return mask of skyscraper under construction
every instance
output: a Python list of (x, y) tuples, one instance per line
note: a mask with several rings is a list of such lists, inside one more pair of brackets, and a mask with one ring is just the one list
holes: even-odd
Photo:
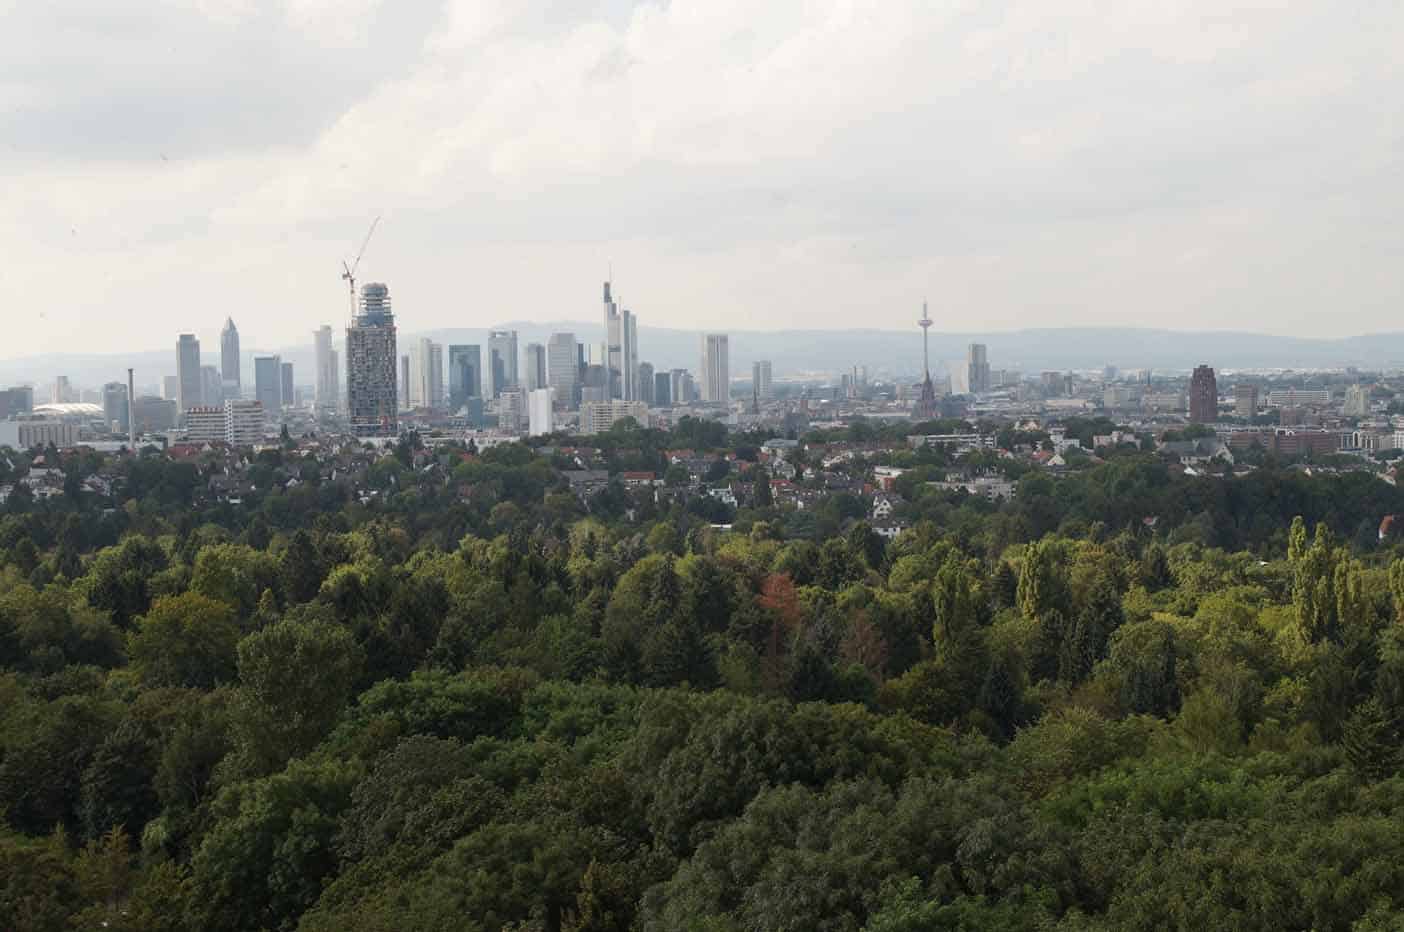
[(366, 283), (361, 290), (361, 307), (347, 329), (346, 351), (348, 415), (352, 432), (359, 436), (396, 436), (398, 402), (396, 361), (396, 329), (387, 286), (382, 283)]

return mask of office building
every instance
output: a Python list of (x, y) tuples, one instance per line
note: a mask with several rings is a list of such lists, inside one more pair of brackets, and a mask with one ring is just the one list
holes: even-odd
[(580, 433), (584, 435), (595, 434), (607, 431), (616, 423), (627, 418), (633, 418), (640, 427), (648, 427), (648, 406), (642, 402), (617, 400), (617, 399), (597, 402), (582, 402), (580, 413)]
[(443, 370), (443, 346), (426, 338), (420, 338), (411, 346), (410, 361), (410, 391), (409, 404), (411, 408), (443, 409), (445, 405)]
[(179, 381), (176, 376), (168, 375), (162, 377), (161, 388), (162, 386), (162, 393), (161, 397), (165, 400), (169, 400), (174, 402), (178, 402), (179, 390)]
[(672, 369), (670, 373), (670, 398), (673, 406), (690, 404), (698, 400), (698, 393), (695, 381), (691, 373), (684, 369)]
[(166, 431), (173, 429), (177, 420), (176, 402), (171, 399), (164, 399), (151, 396), (137, 396), (131, 409), (137, 431), (143, 433)]
[(70, 403), (74, 401), (74, 392), (68, 377), (60, 375), (55, 378), (51, 391), (51, 403), (60, 404)]
[(579, 388), (582, 374), (579, 359), (582, 347), (577, 343), (575, 333), (557, 333), (550, 334), (547, 343), (547, 384), (553, 389), (554, 401), (564, 409), (573, 409), (578, 402)]
[(1364, 417), (1369, 413), (1370, 403), (1370, 389), (1366, 386), (1357, 384), (1346, 387), (1343, 412), (1346, 417)]
[(223, 406), (202, 406), (188, 408), (184, 414), (185, 430), (187, 439), (192, 442), (223, 442), (226, 434), (225, 425), (225, 411)]
[(990, 392), (990, 368), (987, 360), (986, 345), (978, 343), (972, 343), (968, 345), (966, 364), (966, 381), (968, 392), (978, 394)]
[(22, 418), (13, 420), (0, 421), (0, 447), (7, 447), (17, 450), (25, 450), (52, 445), (60, 449), (73, 446), (77, 441), (78, 427), (76, 423), (62, 419)]
[(546, 387), (532, 390), (529, 394), (529, 409), (528, 414), (529, 432), (530, 436), (541, 436), (551, 433), (553, 429), (553, 389)]
[(280, 384), (281, 402), (284, 407), (294, 407), (297, 401), (295, 392), (294, 369), (292, 362), (282, 362), (280, 366)]
[(324, 325), (314, 331), (315, 375), (315, 406), (321, 412), (330, 413), (340, 409), (340, 387), (338, 355), (333, 348), (333, 329), (328, 325)]
[(516, 330), (494, 330), (489, 333), (488, 350), (489, 354), (488, 373), (490, 380), (490, 397), (497, 397), (501, 392), (518, 386), (518, 338)]
[(608, 389), (609, 397), (636, 401), (639, 392), (637, 367), (638, 359), (636, 317), (629, 311), (620, 309), (612, 296), (611, 282), (605, 281), (603, 288), (603, 297), (605, 340), (601, 361), (609, 376)]
[(654, 404), (655, 393), (654, 368), (651, 363), (639, 362), (637, 369), (637, 400), (641, 401), (650, 406)]
[(702, 337), (702, 402), (714, 404), (728, 404), (730, 399), (729, 374), (729, 342), (727, 334), (707, 334)]
[(205, 405), (221, 405), (224, 399), (223, 388), (223, 381), (221, 377), (219, 368), (214, 366), (201, 366), (202, 400)]
[(223, 405), (224, 417), (225, 442), (233, 446), (248, 446), (263, 442), (266, 417), (261, 402), (235, 399), (227, 399)]
[(180, 334), (176, 347), (177, 359), (177, 391), (176, 400), (179, 411), (183, 412), (202, 403), (203, 389), (200, 356), (200, 343), (193, 334)]
[(671, 393), (672, 377), (670, 372), (657, 372), (654, 376), (655, 385), (654, 390), (653, 404), (658, 407), (668, 407), (673, 403)]
[(524, 354), (525, 372), (525, 390), (531, 392), (548, 386), (548, 375), (546, 349), (542, 344), (533, 342), (526, 345)]
[(1218, 418), (1218, 397), (1216, 379), (1214, 369), (1206, 365), (1200, 365), (1195, 368), (1191, 378), (1189, 404), (1189, 419), (1191, 423), (1207, 424), (1216, 422)]
[(1268, 393), (1266, 404), (1271, 407), (1324, 406), (1329, 404), (1331, 399), (1330, 391), (1326, 389), (1294, 389), (1275, 390)]
[(33, 398), (33, 388), (28, 386), (15, 386), (5, 390), (0, 390), (0, 419), (11, 417), (32, 412), (34, 407)]
[(479, 345), (449, 345), (448, 350), (448, 378), (449, 408), (456, 413), (464, 408), (469, 398), (481, 398), (481, 384), (482, 372), (481, 349)]
[(407, 410), (413, 407), (412, 368), (411, 354), (403, 354), (399, 360), (399, 401), (402, 408)]
[(772, 363), (768, 360), (761, 360), (753, 363), (752, 370), (753, 396), (760, 401), (764, 402), (773, 399), (772, 374)]
[(228, 317), (220, 335), (221, 347), (221, 359), (220, 372), (224, 398), (241, 398), (241, 361), (239, 333), (231, 318)]
[(396, 381), (396, 330), (387, 286), (382, 283), (368, 283), (362, 287), (360, 312), (347, 329), (346, 353), (348, 415), (352, 432), (360, 436), (395, 436), (397, 432), (398, 395)]
[(103, 385), (102, 398), (105, 425), (110, 432), (126, 434), (128, 430), (130, 415), (128, 401), (128, 389), (126, 384), (121, 382), (110, 382)]
[(1257, 385), (1239, 382), (1235, 385), (1234, 394), (1234, 408), (1236, 417), (1250, 419), (1256, 416), (1259, 402), (1259, 389)]
[(283, 404), (283, 392), (282, 359), (277, 355), (254, 357), (254, 399), (262, 404), (266, 418), (276, 418), (281, 411)]
[(603, 365), (591, 364), (585, 367), (582, 377), (580, 389), (580, 403), (590, 402), (595, 403), (609, 400), (609, 374)]
[(501, 430), (515, 432), (520, 430), (527, 415), (527, 393), (519, 388), (508, 388), (503, 390), (497, 399), (498, 419), (498, 426)]

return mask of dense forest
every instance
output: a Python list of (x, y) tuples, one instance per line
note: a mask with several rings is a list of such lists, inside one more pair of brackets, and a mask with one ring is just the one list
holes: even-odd
[[(64, 474), (64, 493), (41, 502), (18, 490), (0, 508), (0, 930), (187, 930), (652, 932), (1014, 930), (1379, 930), (1404, 928), (1404, 559), (1375, 529), (1404, 506), (1401, 491), (1371, 475), (1316, 475), (1270, 463), (1245, 477), (1182, 477), (1138, 449), (1063, 476), (1023, 475), (1014, 499), (996, 503), (923, 485), (951, 465), (940, 452), (877, 453), (846, 468), (900, 461), (910, 529), (888, 542), (872, 530), (862, 496), (836, 494), (805, 515), (774, 505), (751, 438), (688, 429), (688, 437), (626, 429), (598, 440), (611, 469), (657, 468), (668, 447), (726, 448), (725, 466), (758, 487), (750, 504), (717, 516), (715, 499), (668, 499), (614, 482), (590, 499), (569, 490), (560, 449), (425, 450), (410, 439), (369, 466), (374, 497), (356, 497), (295, 447), (258, 454), (252, 493), (236, 503), (204, 496), (218, 462), (46, 453)], [(85, 478), (115, 470), (119, 492), (108, 500), (85, 491)], [(29, 454), (0, 457), (0, 482), (31, 468)]]

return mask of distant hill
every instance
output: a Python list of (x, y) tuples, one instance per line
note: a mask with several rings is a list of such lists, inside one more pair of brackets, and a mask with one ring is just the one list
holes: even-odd
[[(1031, 374), (1045, 369), (1142, 368), (1183, 371), (1203, 362), (1218, 368), (1315, 368), (1353, 366), (1371, 369), (1404, 367), (1404, 333), (1362, 335), (1335, 340), (1296, 338), (1240, 332), (1197, 332), (1128, 328), (1044, 328), (990, 333), (930, 333), (933, 366), (964, 358), (967, 343), (985, 342), (992, 369), (1013, 368)], [(755, 359), (771, 359), (776, 377), (815, 372), (840, 372), (854, 365), (867, 365), (872, 375), (910, 376), (921, 369), (921, 334), (915, 326), (909, 331), (851, 330), (730, 331), (731, 374), (744, 377)], [(151, 385), (175, 371), (174, 348), (125, 354), (45, 354), (0, 361), (0, 385), (30, 382), (46, 387), (57, 374), (67, 375), (74, 384), (87, 387), (125, 378), (125, 368), (134, 367), (138, 385)], [(701, 331), (641, 327), (638, 340), (641, 359), (661, 368), (698, 368)], [(584, 343), (602, 339), (602, 326), (576, 321), (539, 323), (513, 322), (501, 326), (519, 331), (519, 343), (544, 342), (552, 331), (571, 331)], [(487, 343), (486, 329), (441, 329), (424, 332), (401, 331), (401, 352), (407, 352), (411, 341), (425, 335), (439, 343)], [(309, 384), (313, 367), (312, 346), (308, 344), (272, 350), (293, 363), (298, 384)], [(252, 380), (252, 356), (267, 350), (245, 350), (245, 381)], [(205, 346), (205, 364), (217, 363), (217, 346)]]

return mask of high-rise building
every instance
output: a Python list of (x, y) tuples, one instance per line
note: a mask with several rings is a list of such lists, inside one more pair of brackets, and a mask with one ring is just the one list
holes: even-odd
[(445, 404), (443, 373), (443, 346), (426, 338), (421, 338), (411, 347), (410, 382), (410, 406), (439, 410), (443, 409)]
[(452, 411), (457, 412), (463, 409), (469, 398), (481, 397), (482, 362), (481, 357), (481, 349), (479, 345), (450, 345), (448, 349), (449, 385), (449, 406)]
[(655, 393), (654, 368), (652, 364), (647, 362), (640, 362), (637, 367), (637, 400), (649, 405), (654, 405)]
[(585, 401), (598, 402), (609, 400), (609, 375), (604, 366), (597, 364), (591, 364), (586, 366), (582, 377), (580, 389), (580, 403), (584, 405)]
[(276, 418), (283, 407), (283, 382), (281, 357), (277, 355), (254, 356), (255, 400), (262, 404), (266, 418)]
[(986, 393), (990, 390), (990, 368), (987, 360), (986, 345), (978, 343), (972, 343), (968, 345), (966, 367), (967, 384), (969, 392), (977, 394)]
[(33, 388), (29, 386), (14, 386), (0, 392), (0, 419), (8, 418), (33, 412)]
[(519, 388), (508, 388), (503, 390), (496, 400), (498, 413), (498, 427), (505, 431), (519, 431), (528, 413), (527, 392)]
[(68, 377), (60, 375), (55, 378), (51, 391), (51, 402), (57, 404), (69, 403), (73, 401), (74, 393), (70, 381)]
[(171, 375), (162, 376), (161, 388), (162, 386), (162, 399), (172, 401), (178, 403), (179, 389), (179, 380), (177, 376)]
[(120, 382), (109, 382), (104, 385), (102, 391), (104, 415), (104, 421), (109, 431), (125, 434), (128, 430), (129, 422), (129, 409), (127, 384)]
[(395, 436), (397, 432), (398, 395), (396, 381), (396, 330), (387, 286), (382, 283), (368, 283), (361, 288), (361, 310), (348, 328), (346, 346), (348, 415), (352, 432), (360, 436)]
[(761, 360), (753, 363), (752, 370), (753, 396), (760, 401), (767, 401), (773, 399), (772, 376), (772, 363), (768, 360)]
[(551, 433), (553, 429), (553, 389), (546, 387), (532, 390), (529, 394), (529, 409), (528, 413), (529, 431), (530, 436), (541, 436)]
[(320, 412), (336, 412), (340, 407), (339, 368), (337, 354), (333, 347), (333, 331), (329, 325), (323, 325), (314, 332), (315, 364), (316, 369), (315, 388), (315, 405)]
[(489, 362), (488, 373), (491, 379), (491, 397), (497, 397), (503, 390), (518, 387), (518, 339), (516, 330), (494, 330), (489, 332)]
[(203, 389), (200, 358), (200, 345), (198, 339), (192, 334), (180, 334), (176, 347), (177, 359), (177, 401), (178, 409), (183, 412), (202, 403)]
[(658, 372), (653, 376), (655, 381), (653, 404), (659, 407), (668, 407), (673, 403), (671, 393), (672, 377), (669, 372)]
[(207, 406), (202, 405), (189, 408), (184, 413), (186, 438), (193, 442), (222, 442), (225, 437), (225, 415), (223, 406)]
[(579, 364), (580, 347), (574, 333), (558, 333), (550, 334), (547, 344), (547, 380), (554, 393), (554, 401), (564, 409), (573, 409), (578, 402), (581, 368)]
[(165, 399), (148, 396), (138, 396), (132, 406), (131, 413), (139, 432), (145, 433), (170, 430), (175, 426), (177, 415), (176, 403), (174, 399)]
[(212, 366), (201, 366), (202, 397), (205, 405), (222, 405), (224, 396), (223, 389), (223, 382), (218, 367)]
[(669, 393), (672, 404), (676, 406), (690, 404), (698, 400), (696, 383), (691, 373), (684, 369), (674, 369), (669, 372), (670, 380), (670, 389)]
[(224, 397), (232, 399), (241, 397), (241, 362), (239, 333), (231, 318), (227, 318), (226, 323), (221, 331), (221, 359), (220, 372)]
[(296, 397), (293, 362), (282, 362), (280, 368), (280, 386), (282, 403), (284, 407), (293, 407), (297, 402)]
[(232, 446), (249, 446), (262, 442), (266, 417), (261, 402), (236, 399), (227, 399), (224, 404), (224, 413), (225, 441)]
[(1366, 386), (1355, 384), (1347, 387), (1344, 400), (1343, 414), (1348, 417), (1364, 417), (1369, 413), (1370, 403), (1370, 389)]
[(1206, 365), (1199, 365), (1193, 372), (1190, 385), (1189, 412), (1190, 423), (1207, 424), (1218, 420), (1218, 394), (1214, 369)]
[(399, 358), (399, 402), (406, 411), (414, 406), (414, 397), (411, 354), (406, 353)]
[(1250, 419), (1256, 416), (1259, 400), (1259, 387), (1254, 384), (1240, 382), (1235, 385), (1234, 391), (1235, 409), (1236, 416)]
[(703, 403), (724, 404), (729, 403), (730, 397), (729, 369), (729, 342), (727, 334), (706, 334), (702, 339), (702, 399)]
[(582, 435), (596, 434), (609, 430), (615, 423), (626, 418), (633, 418), (640, 427), (649, 427), (648, 406), (642, 402), (636, 401), (609, 400), (598, 402), (582, 402), (580, 414), (580, 431)]
[(548, 376), (547, 357), (545, 347), (539, 343), (532, 342), (527, 344), (525, 348), (525, 391), (532, 392), (548, 386)]

